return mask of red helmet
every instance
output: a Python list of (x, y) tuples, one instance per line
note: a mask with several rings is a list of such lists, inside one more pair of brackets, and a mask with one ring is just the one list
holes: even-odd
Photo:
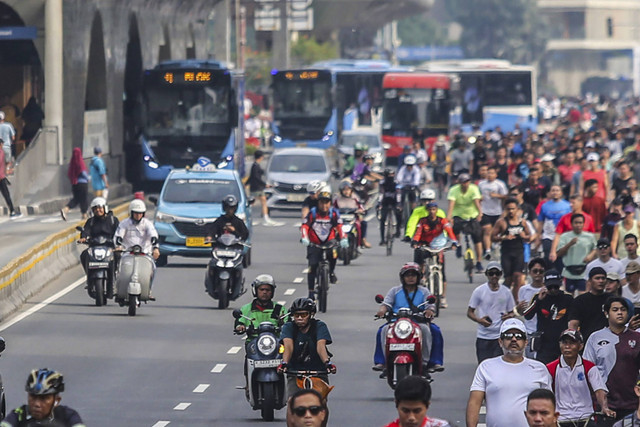
[(415, 272), (418, 276), (418, 280), (420, 280), (422, 276), (421, 270), (419, 265), (417, 263), (413, 262), (406, 262), (402, 267), (399, 273), (400, 280), (404, 285), (404, 281), (403, 278), (406, 273), (410, 271), (411, 271)]

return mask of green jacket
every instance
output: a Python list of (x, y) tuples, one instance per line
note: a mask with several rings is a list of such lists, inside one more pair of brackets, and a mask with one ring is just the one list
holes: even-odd
[[(244, 318), (236, 319), (235, 321), (234, 328), (241, 324), (247, 327), (251, 324), (257, 329), (261, 322), (272, 322), (276, 327), (280, 327), (286, 321), (288, 316), (282, 319), (278, 318), (285, 313), (284, 306), (271, 302), (266, 308), (262, 310), (258, 308), (256, 298), (250, 303), (246, 304), (240, 308), (243, 315), (255, 320), (251, 321)], [(255, 339), (255, 334), (247, 334), (247, 340)]]
[[(428, 216), (428, 212), (425, 206), (424, 206), (419, 206), (414, 209), (407, 223), (405, 234), (407, 237), (412, 238), (416, 231), (419, 220)], [(439, 208), (437, 213), (437, 217), (446, 218), (446, 212), (440, 208)]]

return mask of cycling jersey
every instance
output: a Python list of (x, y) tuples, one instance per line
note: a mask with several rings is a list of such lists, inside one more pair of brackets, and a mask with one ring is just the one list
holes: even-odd
[(344, 238), (344, 234), (342, 230), (342, 220), (341, 220), (338, 212), (332, 208), (326, 213), (322, 214), (313, 207), (301, 227), (302, 238), (307, 238), (314, 244), (320, 245), (336, 238), (340, 239)]
[[(415, 233), (419, 220), (423, 218), (428, 216), (428, 209), (424, 206), (417, 206), (413, 211), (408, 221), (406, 226), (405, 235), (411, 238)], [(436, 215), (440, 218), (446, 218), (446, 214), (445, 211), (439, 208)]]
[(24, 405), (10, 412), (0, 424), (0, 427), (29, 427), (33, 426), (68, 427), (86, 427), (79, 415), (73, 408), (62, 405), (53, 408), (53, 415), (49, 420), (36, 421), (28, 412), (28, 406)]
[(456, 237), (447, 219), (436, 217), (435, 223), (430, 223), (429, 218), (425, 216), (425, 218), (420, 219), (415, 233), (412, 239), (414, 241), (426, 243), (430, 243), (435, 237), (439, 236), (443, 233), (446, 233), (451, 240), (456, 241)]

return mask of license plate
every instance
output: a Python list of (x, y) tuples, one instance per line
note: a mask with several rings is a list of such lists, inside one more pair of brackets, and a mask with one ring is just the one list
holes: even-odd
[(216, 256), (221, 257), (235, 257), (236, 253), (236, 252), (228, 250), (216, 250), (215, 252)]
[(389, 350), (392, 351), (412, 351), (416, 348), (414, 343), (393, 343), (389, 345)]
[(186, 246), (189, 247), (210, 247), (212, 243), (205, 243), (205, 237), (187, 237), (186, 240)]
[(288, 202), (300, 202), (304, 201), (307, 196), (306, 194), (299, 194), (293, 193), (295, 194), (287, 194), (286, 198)]
[(89, 262), (88, 264), (88, 268), (105, 268), (109, 267), (109, 262)]
[(258, 360), (254, 361), (254, 367), (259, 368), (276, 368), (280, 365), (281, 361), (281, 360), (277, 359), (274, 359), (270, 360)]

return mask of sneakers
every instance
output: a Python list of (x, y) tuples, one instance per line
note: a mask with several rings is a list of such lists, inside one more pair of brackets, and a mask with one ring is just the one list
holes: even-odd
[(65, 213), (64, 209), (61, 209), (60, 212), (60, 214), (63, 220), (66, 221), (67, 221), (66, 213)]
[(336, 275), (334, 274), (336, 273), (331, 273), (330, 276), (330, 283), (333, 284), (337, 283), (338, 280)]
[(447, 303), (446, 298), (442, 297), (440, 301), (440, 307), (441, 309), (445, 309), (448, 308), (448, 304)]
[(445, 370), (445, 366), (439, 364), (435, 364), (431, 366), (426, 370), (430, 373), (441, 372)]
[(15, 219), (19, 218), (23, 216), (22, 214), (15, 211), (15, 210), (10, 213), (10, 219)]
[(386, 241), (384, 240), (380, 240), (379, 245), (380, 246), (384, 246), (386, 243)]
[(372, 370), (376, 371), (380, 371), (380, 372), (384, 370), (385, 366), (384, 364), (375, 364), (372, 368)]
[(456, 249), (456, 257), (458, 258), (462, 258), (462, 249), (459, 245)]
[(491, 251), (487, 249), (486, 251), (485, 249), (484, 255), (484, 259), (488, 261), (491, 259)]
[(476, 264), (476, 269), (477, 273), (483, 273), (484, 271), (484, 269), (480, 261), (479, 260)]

